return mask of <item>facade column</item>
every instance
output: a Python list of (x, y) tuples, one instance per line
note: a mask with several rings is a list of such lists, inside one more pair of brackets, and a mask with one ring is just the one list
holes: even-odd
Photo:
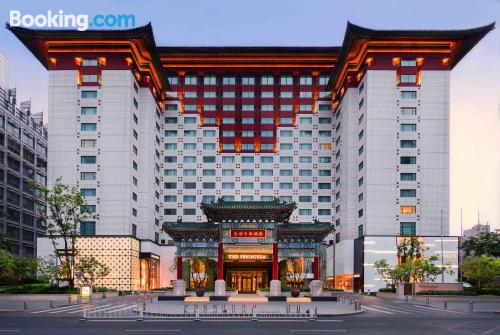
[(177, 256), (177, 280), (182, 280), (183, 278), (183, 261), (182, 256)]
[(178, 279), (173, 282), (173, 295), (176, 296), (185, 296), (186, 283), (183, 279), (183, 260), (182, 256), (177, 256), (177, 278)]
[(226, 285), (225, 283), (223, 270), (224, 254), (223, 243), (219, 241), (218, 246), (218, 266), (217, 279), (215, 282), (215, 296), (225, 296), (226, 290)]
[(270, 283), (270, 296), (280, 296), (281, 294), (281, 283), (279, 279), (278, 280), (279, 275), (278, 262), (278, 244), (276, 241), (273, 245), (272, 266), (272, 279)]
[(320, 276), (319, 258), (318, 256), (315, 256), (313, 260), (313, 279), (315, 280), (319, 280)]
[(273, 243), (273, 248), (272, 271), (272, 280), (278, 280), (278, 245), (277, 243)]
[(320, 257), (316, 256), (313, 259), (313, 279), (310, 283), (309, 285), (311, 294), (311, 296), (321, 296), (322, 294), (323, 289), (321, 280), (319, 280), (320, 276), (320, 269), (319, 258)]

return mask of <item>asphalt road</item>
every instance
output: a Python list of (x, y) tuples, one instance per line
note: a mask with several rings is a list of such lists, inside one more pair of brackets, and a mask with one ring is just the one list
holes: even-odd
[(33, 312), (8, 312), (0, 313), (0, 334), (33, 334), (68, 335), (90, 334), (95, 335), (128, 334), (217, 334), (225, 335), (244, 334), (259, 335), (274, 334), (358, 334), (382, 335), (395, 334), (411, 334), (496, 335), (500, 335), (500, 314), (486, 313), (467, 313), (452, 311), (442, 311), (431, 307), (419, 306), (375, 298), (364, 298), (365, 314), (330, 318), (322, 318), (316, 321), (294, 321), (284, 320), (278, 321), (262, 320), (256, 321), (238, 320), (216, 321), (149, 321), (116, 321), (112, 320), (104, 321), (80, 321), (81, 314), (77, 313), (54, 313), (49, 311), (37, 313)]

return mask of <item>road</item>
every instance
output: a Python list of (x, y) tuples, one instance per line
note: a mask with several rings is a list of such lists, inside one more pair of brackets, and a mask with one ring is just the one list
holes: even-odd
[[(241, 334), (261, 335), (272, 334), (358, 334), (382, 335), (395, 334), (426, 335), (430, 334), (477, 335), (500, 335), (500, 314), (474, 312), (446, 311), (427, 306), (423, 306), (372, 297), (362, 297), (365, 313), (358, 315), (329, 318), (321, 318), (316, 321), (292, 321), (288, 320), (274, 321), (269, 320), (249, 321), (245, 320), (205, 321), (194, 321), (190, 320), (180, 321), (149, 320), (140, 322), (135, 320), (125, 321), (108, 320), (104, 321), (80, 321), (83, 306), (74, 306), (39, 309), (25, 312), (0, 312), (0, 334), (27, 334), (73, 335), (88, 334), (103, 335), (126, 334), (208, 334), (226, 335)], [(135, 305), (136, 297), (110, 299), (97, 301), (85, 307), (91, 310), (109, 309), (116, 310), (125, 310)]]

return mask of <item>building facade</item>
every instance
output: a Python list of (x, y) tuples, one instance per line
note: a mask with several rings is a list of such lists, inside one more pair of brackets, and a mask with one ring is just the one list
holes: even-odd
[[(403, 236), (422, 236), (429, 245), (436, 236), (448, 236), (449, 221), (449, 72), (472, 47), (491, 29), (493, 25), (465, 30), (432, 31), (374, 30), (348, 24), (341, 47), (157, 47), (150, 26), (116, 31), (68, 31), (9, 28), (34, 54), (49, 71), (49, 186), (61, 175), (63, 182), (78, 186), (98, 216), (81, 226), (82, 235), (138, 239), (143, 258), (159, 257), (161, 286), (168, 286), (175, 275), (167, 270), (172, 262), (173, 241), (161, 228), (180, 221), (203, 224), (208, 220), (201, 205), (220, 201), (269, 202), (276, 198), (282, 203), (295, 203), (297, 207), (290, 216), (289, 223), (330, 223), (336, 232), (324, 236), (332, 264), (329, 276), (336, 286), (351, 289), (375, 289), (384, 285), (370, 274), (367, 250), (376, 250), (382, 259), (394, 254), (397, 241)], [(381, 239), (380, 248), (366, 248), (364, 243)], [(386, 256), (383, 250), (393, 244)]]

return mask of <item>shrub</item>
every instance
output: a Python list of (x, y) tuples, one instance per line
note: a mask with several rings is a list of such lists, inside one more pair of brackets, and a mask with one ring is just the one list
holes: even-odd
[(379, 292), (394, 293), (396, 293), (396, 288), (381, 288), (377, 291)]
[(71, 291), (66, 287), (53, 286), (48, 284), (27, 284), (23, 285), (0, 286), (0, 293), (19, 294), (58, 294), (77, 293), (76, 288), (72, 288)]
[(480, 294), (488, 294), (493, 295), (500, 296), (500, 287), (485, 287), (480, 290)]

